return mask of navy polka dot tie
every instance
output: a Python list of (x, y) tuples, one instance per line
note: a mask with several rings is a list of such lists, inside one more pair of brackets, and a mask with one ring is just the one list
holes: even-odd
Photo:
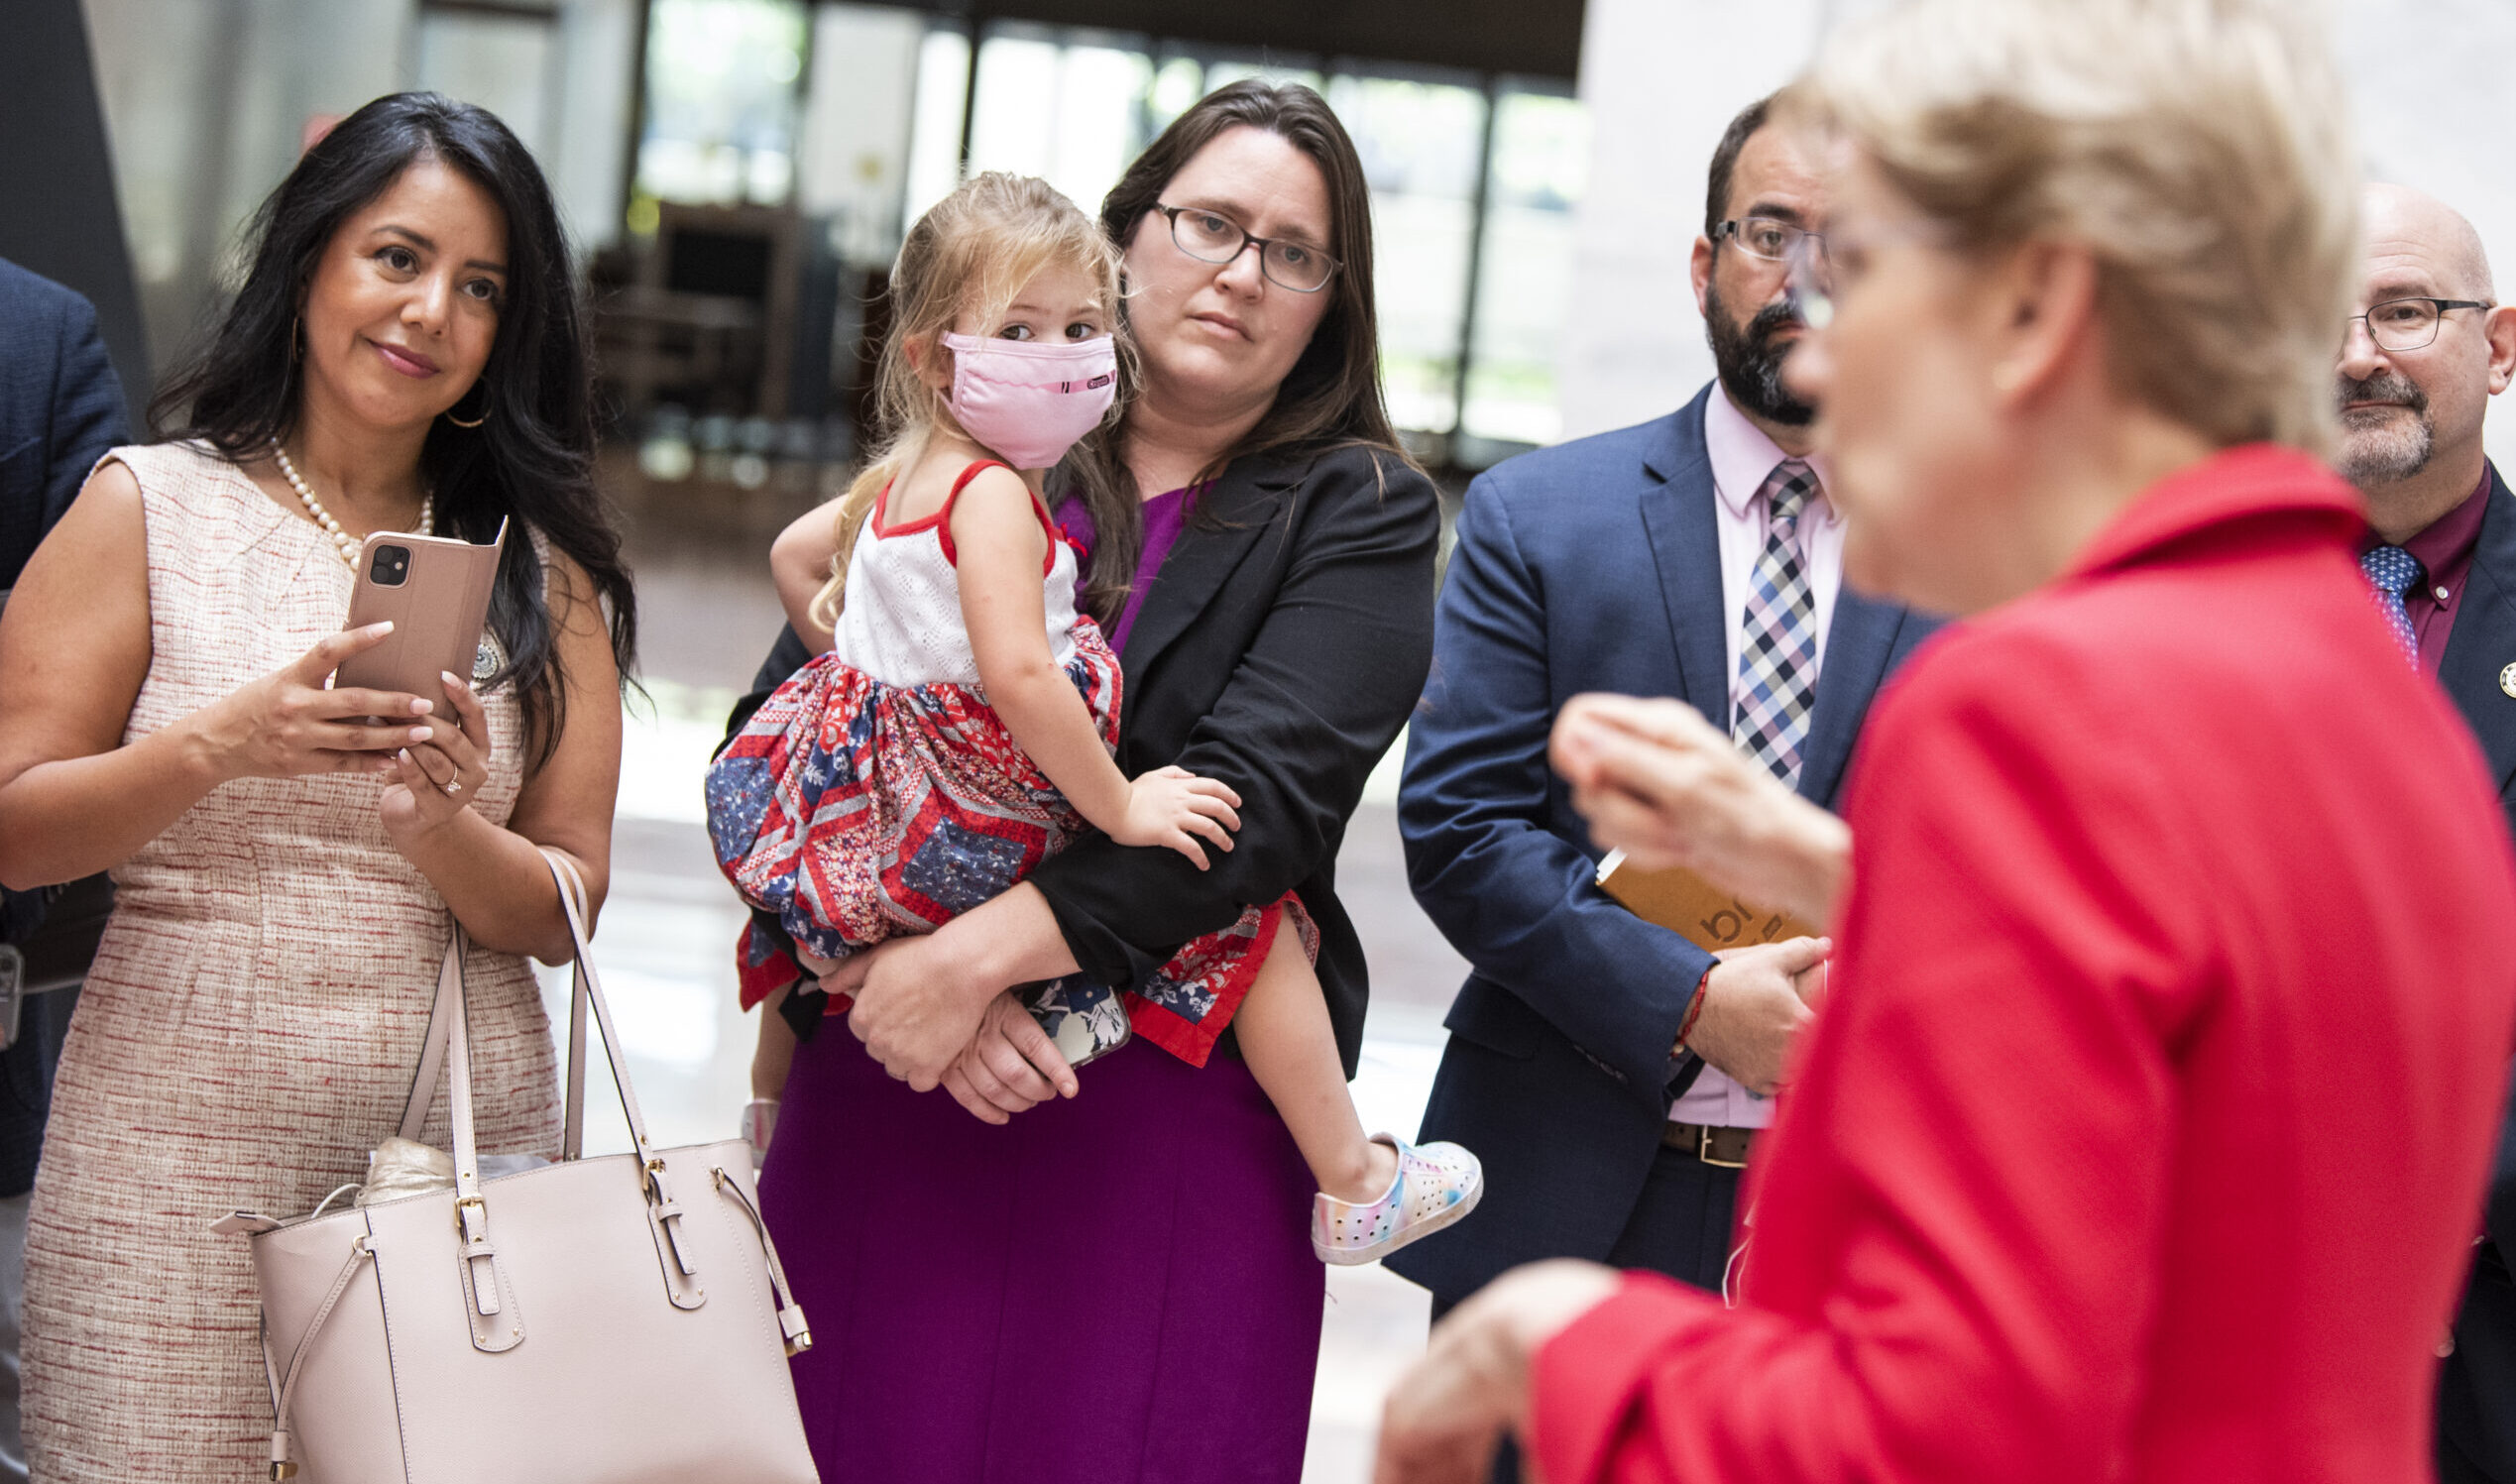
[(2361, 568), (2372, 588), (2374, 600), (2407, 659), (2416, 668), (2419, 663), (2418, 640), (2405, 606), (2404, 593), (2424, 578), (2423, 565), (2403, 547), (2381, 544), (2366, 551), (2360, 558)]

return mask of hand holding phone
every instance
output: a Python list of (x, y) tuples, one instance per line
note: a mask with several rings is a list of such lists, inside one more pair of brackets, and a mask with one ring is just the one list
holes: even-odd
[(382, 807), (388, 831), (398, 836), (433, 828), (467, 806), (486, 780), (491, 744), (485, 712), (471, 685), (506, 532), (505, 523), (491, 543), (477, 545), (457, 539), (393, 532), (372, 533), (365, 541), (349, 621), (353, 627), (390, 620), (395, 629), (385, 640), (340, 665), (335, 686), (399, 689), (431, 701), (433, 716), (420, 728), (413, 728), (407, 744), (377, 763), (402, 786), (388, 791)]
[(492, 542), (481, 546), (459, 539), (395, 532), (372, 533), (364, 543), (347, 625), (352, 629), (390, 620), (394, 631), (381, 642), (341, 663), (334, 685), (398, 691), (432, 699), (439, 694), (442, 673), (471, 678), (504, 546), (505, 522)]
[(444, 698), (426, 727), (431, 735), (425, 740), (416, 739), (379, 764), (379, 770), (391, 774), (400, 786), (388, 789), (381, 804), (388, 833), (400, 842), (444, 823), (473, 802), (486, 782), (493, 747), (484, 707), (468, 682), (450, 674), (441, 676), (439, 694)]
[(413, 731), (426, 727), (441, 704), (411, 693), (325, 685), (326, 678), (392, 637), (391, 624), (375, 624), (324, 636), (296, 660), (242, 687), (190, 716), (185, 723), (221, 778), (297, 776), (314, 773), (370, 770), (414, 740)]

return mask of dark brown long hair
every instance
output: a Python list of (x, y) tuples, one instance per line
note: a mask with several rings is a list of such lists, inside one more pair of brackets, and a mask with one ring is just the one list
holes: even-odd
[[(1352, 139), (1322, 97), (1309, 86), (1249, 78), (1220, 87), (1184, 112), (1133, 163), (1103, 199), (1100, 225), (1120, 251), (1181, 170), (1211, 141), (1230, 128), (1248, 126), (1276, 135), (1315, 163), (1324, 180), (1330, 205), (1327, 251), (1340, 265), (1327, 286), (1330, 305), (1262, 418), (1206, 472), (1209, 477), (1239, 458), (1266, 452), (1315, 452), (1355, 444), (1411, 468), (1415, 462), (1401, 449), (1386, 408), (1380, 376), (1369, 188)], [(1098, 529), (1084, 585), (1086, 603), (1095, 614), (1122, 601), (1132, 581), (1142, 542), (1141, 516), (1132, 476), (1119, 455), (1124, 420), (1087, 438), (1072, 456), (1124, 495), (1118, 529)]]
[[(617, 530), (595, 483), (590, 361), (575, 274), (552, 195), (531, 154), (504, 123), (484, 109), (431, 93), (403, 92), (371, 100), (311, 146), (257, 210), (246, 236), (247, 278), (210, 334), (197, 343), (150, 403), (153, 437), (203, 440), (233, 461), (249, 461), (296, 424), (303, 393), (294, 346), (299, 297), (340, 226), (421, 160), (439, 161), (494, 199), (506, 222), (509, 286), (490, 358), (466, 402), (485, 420), (475, 428), (433, 423), (419, 457), (442, 532), (486, 544), (510, 515), (538, 529), (586, 573), (605, 609), (611, 646), (625, 688), (633, 684), (636, 601)], [(541, 560), (519, 530), (505, 542), (487, 623), (507, 652), (506, 666), (489, 684), (515, 683), (529, 728), (533, 766), (548, 760), (565, 723), (566, 687)]]

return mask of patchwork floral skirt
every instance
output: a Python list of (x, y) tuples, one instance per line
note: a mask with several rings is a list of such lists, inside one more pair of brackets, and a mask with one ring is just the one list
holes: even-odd
[[(780, 686), (716, 759), (705, 780), (710, 828), (717, 862), (747, 903), (773, 918), (805, 953), (836, 961), (901, 934), (924, 934), (1014, 885), (1089, 827), (1019, 745), (980, 693), (955, 684), (893, 687), (824, 653)], [(1283, 916), (1291, 914), (1306, 955), (1315, 961), (1318, 934), (1297, 896), (1246, 908), (1236, 923), (1185, 945), (1158, 973), (1125, 996), (1133, 1032), (1201, 1067), (1248, 988)], [(1076, 655), (1067, 668), (1105, 744), (1115, 749), (1123, 680), (1117, 658), (1087, 618), (1075, 628)], [(755, 928), (747, 931), (741, 952), (744, 1006), (798, 975), (783, 947)], [(1079, 980), (1069, 996), (1089, 999)]]

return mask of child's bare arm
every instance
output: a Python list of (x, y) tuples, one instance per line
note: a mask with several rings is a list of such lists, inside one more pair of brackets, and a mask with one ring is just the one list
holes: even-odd
[(797, 1044), (795, 1033), (781, 1011), (782, 1003), (794, 988), (790, 985), (774, 992), (758, 1006), (760, 1025), (750, 1071), (751, 1093), (754, 1098), (773, 1100), (780, 1099)]
[(782, 608), (798, 634), (816, 654), (828, 651), (833, 643), (833, 631), (812, 620), (812, 603), (832, 575), (846, 518), (845, 502), (833, 502), (810, 510), (782, 530), (771, 545), (770, 566)]
[(983, 690), (1016, 742), (1086, 819), (1121, 844), (1170, 847), (1202, 868), (1208, 863), (1201, 840), (1228, 852), (1239, 799), (1224, 784), (1170, 767), (1130, 782), (1111, 760), (1080, 692), (1055, 661), (1047, 636), (1042, 572), (1049, 542), (1023, 481), (1006, 469), (983, 470), (959, 496), (949, 524), (957, 554), (963, 612)]

